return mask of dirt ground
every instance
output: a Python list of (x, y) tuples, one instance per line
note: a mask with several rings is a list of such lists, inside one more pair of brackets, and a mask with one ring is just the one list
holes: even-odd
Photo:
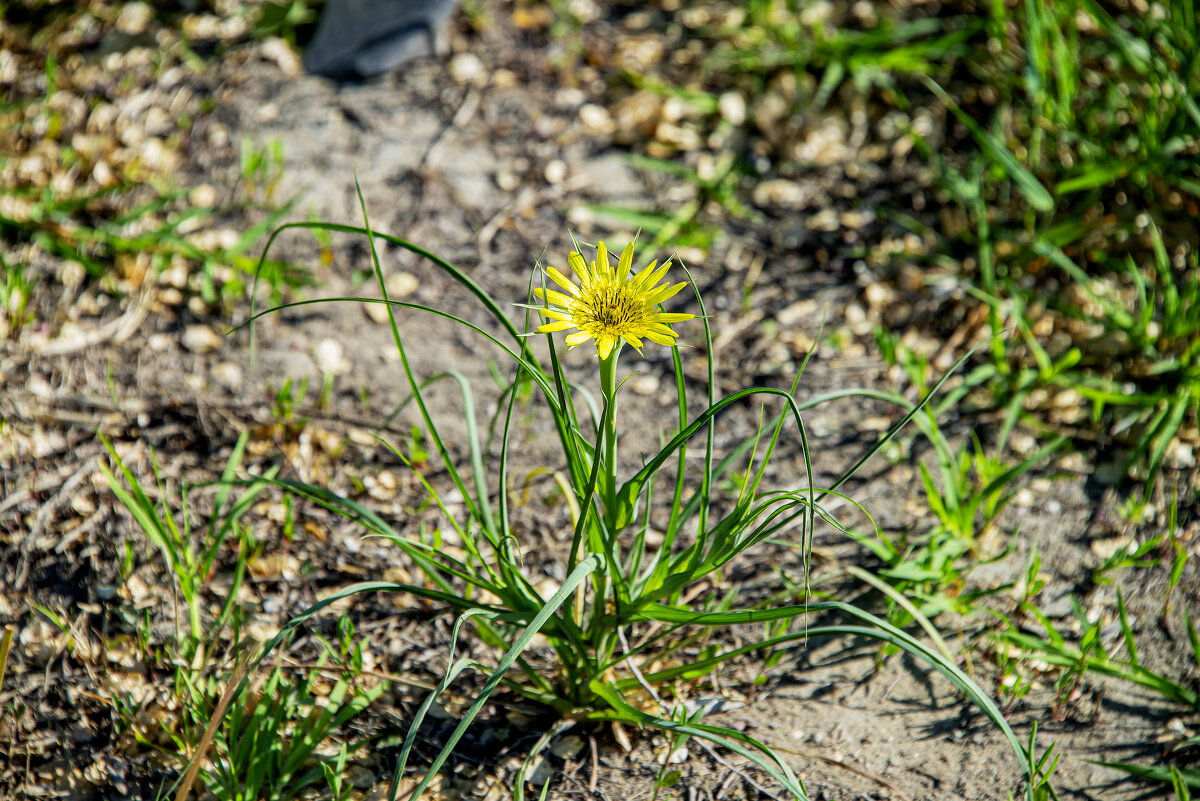
[[(152, 611), (158, 631), (173, 626), (172, 597), (158, 556), (103, 484), (101, 432), (147, 482), (153, 453), (169, 497), (181, 483), (217, 479), (240, 432), (253, 431), (248, 468), (281, 462), (285, 473), (353, 492), (348, 473), (363, 477), (363, 497), (405, 531), (433, 517), (418, 509), (421, 489), (368, 433), (408, 394), (390, 335), (361, 303), (330, 303), (287, 311), (259, 322), (253, 355), (248, 330), (223, 333), (249, 314), (239, 303), (228, 318), (165, 293), (166, 283), (150, 281), (77, 319), (72, 342), (56, 325), (5, 342), (0, 353), (0, 414), (6, 422), (0, 519), (0, 620), (18, 631), (0, 704), (23, 700), (28, 711), (0, 734), (0, 796), (16, 798), (153, 798), (173, 768), (117, 730), (113, 687), (134, 687), (151, 709), (156, 681), (118, 648), (94, 655), (106, 635), (129, 631), (126, 610)], [(405, 238), (459, 265), (497, 298), (521, 301), (537, 259), (562, 264), (571, 235), (621, 244), (636, 232), (597, 217), (588, 204), (668, 205), (686, 202), (694, 189), (630, 167), (606, 126), (589, 125), (585, 105), (604, 103), (603, 86), (566, 87), (498, 7), (493, 29), (456, 40), (454, 56), (364, 84), (339, 85), (297, 73), (294, 64), (252, 45), (213, 69), (215, 112), (199, 122), (181, 181), (232, 193), (237, 178), (236, 143), (281, 141), (285, 162), (276, 197), (302, 196), (292, 216), (358, 224), (357, 176), (374, 227)], [(931, 669), (898, 655), (880, 666), (871, 643), (813, 641), (789, 654), (757, 688), (754, 664), (733, 666), (719, 681), (727, 707), (712, 720), (745, 729), (786, 756), (815, 799), (1002, 799), (1021, 788), (1018, 765), (1002, 737)], [(708, 253), (681, 253), (710, 309), (721, 393), (753, 384), (787, 385), (824, 317), (837, 336), (824, 340), (800, 385), (801, 400), (844, 386), (905, 389), (872, 345), (872, 325), (886, 316), (872, 286), (904, 291), (865, 270), (855, 254), (884, 233), (870, 211), (905, 199), (907, 175), (885, 165), (869, 174), (854, 168), (878, 141), (871, 128), (842, 158), (795, 181), (803, 193), (870, 220), (824, 233), (812, 224), (821, 206), (792, 209), (764, 202), (768, 225), (733, 224)], [(1055, 742), (1062, 756), (1055, 784), (1064, 800), (1168, 797), (1091, 761), (1119, 759), (1154, 763), (1170, 726), (1200, 724), (1196, 716), (1128, 683), (1088, 676), (1063, 710), (1049, 678), (1013, 707), (1011, 721), (1023, 738), (1037, 721), (1040, 746)], [(1120, 520), (1114, 494), (1094, 479), (1096, 453), (1063, 456), (1004, 514), (1001, 539), (1021, 525), (1016, 552), (971, 577), (980, 587), (1011, 581), (1035, 544), (1044, 561), (1046, 614), (1070, 630), (1069, 594), (1108, 621), (1115, 620), (1116, 588), (1089, 582), (1103, 541), (1145, 533)], [(274, 501), (252, 518), (265, 552), (254, 573), (255, 622), (267, 634), (330, 589), (401, 568), (392, 549), (318, 509), (303, 510), (301, 531), (285, 539)], [(391, 598), (363, 600), (352, 608), (377, 670), (428, 680), (443, 668), (449, 623), (434, 610)], [(556, 761), (563, 774), (551, 797), (583, 796), (650, 798), (662, 743), (647, 735), (626, 755), (607, 730), (596, 730), (597, 750)], [(473, 381), (483, 410), (496, 405), (487, 360), (504, 358), (448, 321), (410, 314), (397, 319), (418, 376), (454, 367)], [(1119, 580), (1144, 665), (1196, 683), (1180, 618), (1156, 623), (1167, 570), (1126, 571)], [(895, 413), (880, 404), (843, 400), (807, 414), (818, 486), (852, 463)], [(669, 357), (650, 349), (622, 366), (640, 373), (622, 400), (624, 469), (638, 466), (638, 442), (653, 442), (674, 415)], [(913, 459), (890, 465), (880, 459), (851, 484), (851, 492), (888, 531), (929, 523)], [(320, 283), (303, 297), (340, 297), (374, 292), (354, 275), (371, 267), (363, 241), (337, 239), (328, 265), (310, 234), (283, 236), (277, 255), (312, 267)], [(479, 305), (428, 262), (397, 248), (383, 248), (382, 266), (401, 293), (491, 327)], [(691, 743), (672, 797), (715, 800), (779, 793), (754, 774)], [(561, 573), (566, 547), (560, 512), (521, 510), (530, 570), (553, 579)], [(830, 580), (853, 595), (864, 590), (836, 577), (844, 564), (873, 565), (869, 556), (837, 531), (815, 536), (813, 583)], [(783, 575), (801, 582), (798, 550), (785, 542), (763, 549), (732, 576), (754, 592)], [(270, 411), (273, 395), (287, 378), (313, 382), (301, 411), (310, 425), (293, 437)], [(477, 733), (461, 753), (500, 777), (527, 738), (498, 749)], [(726, 446), (753, 432), (758, 409), (747, 404), (721, 419), (717, 444)], [(518, 473), (554, 460), (534, 421), (523, 434)], [(395, 755), (383, 752), (364, 758), (362, 788), (379, 797)], [(793, 486), (804, 479), (797, 446), (787, 445), (768, 481)], [(1200, 570), (1192, 559), (1176, 592), (1177, 604), (1200, 615)], [(460, 403), (448, 389), (436, 389), (433, 407), (452, 435), (462, 431)], [(685, 354), (693, 400), (707, 390), (700, 347)], [(77, 635), (71, 643), (34, 611), (33, 603), (64, 612)], [(975, 649), (969, 665), (985, 689), (999, 676), (985, 649)], [(403, 718), (406, 701), (399, 692), (370, 725)], [(581, 381), (589, 381), (590, 356), (580, 349), (568, 361)], [(119, 575), (126, 542), (133, 545), (133, 580)], [(330, 402), (318, 408), (315, 391), (332, 374)], [(938, 620), (968, 636), (983, 622)], [(680, 327), (684, 342), (703, 346), (697, 328)], [(413, 418), (401, 416), (389, 433), (402, 438)], [(475, 727), (486, 732), (503, 712), (495, 710)], [(990, 421), (950, 420), (952, 431)], [(484, 781), (467, 793), (490, 797)]]

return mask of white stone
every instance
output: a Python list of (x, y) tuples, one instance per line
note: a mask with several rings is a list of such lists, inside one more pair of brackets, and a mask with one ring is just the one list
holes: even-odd
[(629, 382), (631, 390), (636, 394), (647, 396), (652, 396), (657, 393), (661, 382), (657, 376), (650, 374), (643, 374), (632, 377)]
[(736, 92), (730, 91), (722, 94), (718, 101), (718, 111), (723, 119), (735, 126), (741, 125), (746, 120), (746, 102), (742, 95)]
[(575, 757), (583, 750), (584, 742), (581, 738), (575, 735), (568, 735), (556, 741), (551, 748), (551, 752), (556, 756), (563, 759), (569, 759)]
[(556, 185), (565, 180), (567, 173), (567, 165), (562, 159), (554, 159), (547, 164), (544, 170), (544, 176), (546, 181), (552, 185)]
[(1173, 438), (1167, 448), (1164, 461), (1169, 468), (1176, 469), (1188, 469), (1196, 465), (1195, 448), (1186, 444), (1177, 438)]
[(189, 195), (189, 200), (193, 206), (202, 207), (206, 208), (215, 205), (217, 200), (217, 194), (215, 188), (208, 184), (202, 184), (193, 188)]
[(132, 36), (136, 36), (144, 32), (154, 18), (155, 13), (152, 7), (143, 2), (134, 2), (125, 5), (118, 16), (115, 25), (119, 32)]
[(419, 281), (416, 276), (408, 272), (400, 271), (389, 276), (386, 280), (389, 299), (402, 299), (413, 295), (419, 287)]
[(303, 75), (303, 66), (300, 58), (290, 44), (285, 40), (279, 37), (269, 37), (260, 44), (260, 53), (266, 59), (275, 63), (283, 74), (293, 77)]
[(219, 363), (212, 368), (212, 376), (218, 383), (235, 392), (240, 390), (243, 385), (243, 375), (241, 367), (235, 363), (226, 361)]
[(222, 337), (208, 325), (190, 325), (185, 329), (181, 341), (183, 347), (194, 353), (208, 353), (219, 349), (222, 343)]
[(319, 369), (324, 373), (338, 374), (348, 372), (351, 366), (344, 353), (344, 346), (336, 340), (331, 338), (325, 338), (318, 343), (314, 352), (314, 359)]
[(579, 115), (580, 120), (587, 129), (595, 133), (606, 134), (614, 131), (616, 126), (611, 115), (604, 107), (590, 103), (580, 106)]
[(486, 68), (482, 61), (471, 52), (456, 54), (450, 61), (448, 67), (451, 78), (458, 84), (481, 84), (486, 78)]

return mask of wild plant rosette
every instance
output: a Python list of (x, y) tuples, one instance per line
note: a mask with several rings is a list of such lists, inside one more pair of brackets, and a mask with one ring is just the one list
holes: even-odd
[[(824, 491), (813, 487), (809, 445), (800, 411), (835, 397), (880, 397), (879, 393), (849, 390), (799, 403), (795, 396), (807, 357), (789, 388), (755, 387), (716, 397), (711, 330), (702, 297), (692, 287), (697, 314), (663, 308), (690, 283), (666, 281), (673, 262), (652, 261), (635, 272), (633, 243), (615, 261), (602, 242), (588, 260), (577, 242), (567, 261), (571, 272), (545, 267), (546, 285), (529, 291), (524, 328), (514, 323), (499, 302), (471, 276), (428, 250), (371, 229), (363, 203), (364, 227), (312, 222), (292, 223), (277, 229), (268, 245), (289, 228), (366, 235), (381, 298), (337, 298), (345, 302), (386, 304), (392, 339), (431, 453), (445, 471), (435, 486), (428, 470), (413, 470), (445, 520), (445, 526), (431, 527), (387, 520), (358, 501), (295, 479), (263, 479), (357, 522), (395, 545), (421, 574), (410, 583), (371, 581), (344, 587), (297, 616), (257, 654), (259, 662), (300, 626), (343, 598), (369, 591), (405, 592), (456, 611), (447, 672), (411, 719), (392, 786), (395, 794), (419, 730), (434, 700), (468, 668), (487, 679), (409, 800), (418, 798), (500, 686), (555, 709), (561, 722), (533, 745), (526, 766), (565, 728), (582, 723), (652, 727), (667, 733), (677, 745), (696, 736), (749, 759), (799, 800), (808, 795), (790, 766), (771, 748), (747, 734), (701, 722), (712, 701), (703, 697), (700, 681), (730, 660), (755, 658), (801, 645), (810, 637), (874, 637), (927, 661), (985, 712), (1013, 746), (1032, 788), (1039, 771), (991, 699), (942, 652), (863, 609), (834, 600), (814, 602), (790, 590), (776, 596), (785, 604), (737, 605), (737, 589), (715, 581), (696, 601), (698, 585), (762, 542), (784, 538), (805, 548), (819, 519), (839, 529), (841, 524), (820, 502), (830, 495), (855, 503), (838, 489), (926, 405), (894, 397), (908, 414)], [(571, 536), (561, 583), (554, 587), (532, 581), (511, 509), (515, 497), (509, 459), (522, 416), (514, 413), (523, 391), (531, 387), (554, 428), (560, 450), (552, 463), (537, 467), (529, 476), (552, 475), (567, 516)], [(617, 361), (625, 344), (641, 351), (647, 342), (671, 348), (677, 413), (663, 419), (660, 444), (630, 476), (617, 477)], [(510, 365), (490, 426), (479, 426), (471, 379), (457, 369), (420, 377), (412, 367), (398, 320), (420, 315), (459, 325), (502, 353)], [(471, 293), (500, 329), (498, 334), (452, 311), (389, 298), (375, 243), (379, 239), (423, 257)], [(757, 398), (781, 404), (773, 419), (718, 459), (713, 432), (721, 414)], [(691, 413), (675, 323), (701, 320), (708, 381), (705, 409)], [(786, 427), (806, 466), (801, 487), (767, 490), (761, 484)], [(564, 334), (568, 349), (594, 342), (603, 404), (565, 374), (556, 335)], [(460, 634), (469, 622), (499, 657), (485, 664), (454, 656)], [(457, 386), (463, 411), (428, 404), (425, 393), (437, 381)], [(446, 441), (440, 414), (465, 423), (465, 455), (457, 459)], [(736, 471), (737, 496), (714, 504), (714, 496)], [(751, 627), (740, 643), (714, 634), (729, 626)], [(849, 617), (851, 624), (808, 622), (813, 613)], [(444, 548), (441, 528), (455, 531), (462, 550)], [(548, 360), (531, 345), (535, 334), (544, 335)], [(524, 796), (523, 770), (513, 788), (516, 801)], [(531, 653), (537, 634), (543, 635), (540, 655)], [(402, 448), (389, 446), (399, 460), (410, 462)], [(690, 458), (699, 445), (704, 459)]]

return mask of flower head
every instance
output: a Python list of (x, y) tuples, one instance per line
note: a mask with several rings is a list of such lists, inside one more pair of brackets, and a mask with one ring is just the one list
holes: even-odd
[(693, 314), (660, 312), (659, 305), (686, 286), (686, 282), (657, 285), (672, 264), (669, 260), (660, 267), (655, 260), (636, 274), (632, 275), (633, 243), (627, 244), (614, 270), (604, 243), (600, 241), (596, 248), (596, 259), (589, 264), (578, 251), (571, 252), (567, 258), (578, 285), (556, 268), (548, 266), (546, 274), (568, 293), (534, 288), (535, 297), (549, 304), (536, 309), (549, 321), (536, 330), (541, 333), (578, 329), (565, 337), (566, 345), (573, 347), (591, 339), (595, 339), (598, 357), (606, 360), (622, 339), (640, 352), (643, 338), (667, 346), (673, 346), (677, 335), (668, 324), (693, 319)]

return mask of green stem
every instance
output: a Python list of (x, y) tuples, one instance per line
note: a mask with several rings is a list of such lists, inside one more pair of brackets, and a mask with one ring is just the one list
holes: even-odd
[(617, 489), (616, 477), (616, 368), (620, 347), (615, 347), (609, 354), (608, 358), (600, 359), (600, 374), (602, 394), (605, 403), (613, 408), (609, 416), (610, 423), (608, 431), (598, 432), (603, 443), (602, 484), (601, 491), (606, 516), (611, 520), (615, 519), (615, 501)]
[[(601, 525), (602, 535), (614, 539), (601, 545), (605, 556), (611, 554), (615, 545), (617, 510), (616, 506), (617, 490), (616, 465), (616, 368), (620, 349), (619, 345), (611, 350), (607, 358), (600, 359), (601, 388), (608, 421), (607, 430), (597, 431), (598, 441), (602, 441), (602, 460), (599, 479), (599, 488), (604, 510), (604, 521)], [(593, 602), (594, 616), (589, 631), (593, 638), (596, 634), (595, 626), (605, 613), (611, 577), (606, 572), (593, 576), (594, 597)], [(609, 569), (618, 569), (610, 558)], [(602, 418), (601, 427), (605, 425)]]

